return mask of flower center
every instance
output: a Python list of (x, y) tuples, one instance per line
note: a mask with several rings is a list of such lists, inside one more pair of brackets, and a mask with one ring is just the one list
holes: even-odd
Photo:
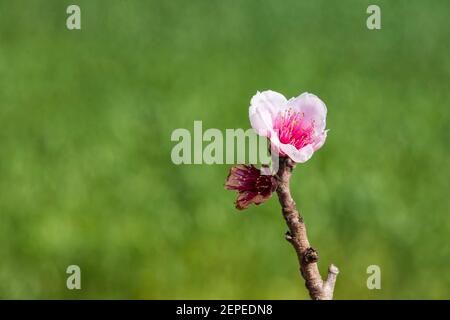
[(274, 130), (278, 133), (278, 137), (281, 143), (285, 144), (289, 144), (295, 146), (298, 150), (309, 144), (313, 143), (314, 122), (305, 124), (304, 114), (300, 112), (296, 112), (289, 109), (278, 114), (274, 122)]

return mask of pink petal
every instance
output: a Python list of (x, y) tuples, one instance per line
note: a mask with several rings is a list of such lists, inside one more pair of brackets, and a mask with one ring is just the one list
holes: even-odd
[(288, 106), (292, 108), (296, 111), (303, 113), (305, 121), (310, 123), (314, 122), (315, 132), (321, 134), (325, 128), (326, 124), (326, 120), (327, 110), (326, 106), (322, 100), (313, 94), (305, 92), (299, 96), (288, 101)]
[(286, 154), (290, 158), (294, 161), (298, 163), (303, 163), (309, 160), (312, 156), (314, 152), (313, 146), (309, 144), (299, 150), (294, 147), (293, 145), (287, 144), (280, 144), (280, 150)]
[(273, 129), (273, 121), (280, 110), (284, 110), (287, 106), (287, 101), (285, 97), (281, 94), (270, 90), (261, 92), (259, 92), (251, 98), (251, 104), (249, 110), (249, 116), (251, 124), (254, 130), (260, 135), (269, 136)]
[(317, 137), (313, 145), (314, 151), (316, 151), (322, 147), (325, 142), (326, 138), (327, 138), (327, 134), (328, 130), (325, 130), (322, 134)]

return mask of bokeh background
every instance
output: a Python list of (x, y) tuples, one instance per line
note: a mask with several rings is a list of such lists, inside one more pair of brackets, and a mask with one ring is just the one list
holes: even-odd
[[(297, 167), (293, 180), (293, 194), (305, 217), (312, 245), (320, 252), (321, 273), (333, 262), (341, 269), (334, 296), (338, 299), (450, 299), (450, 205), (449, 201), (450, 81), (450, 1), (294, 1), (226, 0), (158, 1), (50, 1), (0, 0), (0, 298), (241, 299), (308, 299), (294, 253), (282, 236), (286, 230), (276, 198), (240, 213), (233, 208), (235, 194), (222, 188), (230, 165), (174, 165), (171, 161), (171, 132), (178, 127), (193, 130), (193, 120), (203, 120), (203, 128), (249, 128), (248, 109), (251, 96), (258, 90), (273, 89), (291, 97), (307, 90), (320, 96), (328, 106), (329, 137), (324, 147), (307, 163)], [(74, 2), (81, 7), (82, 31), (66, 30), (66, 7)], [(73, 263), (82, 269), (82, 291), (69, 291), (66, 287), (66, 268)], [(381, 5), (382, 30), (371, 31), (366, 28), (366, 9), (369, 4)], [(381, 290), (367, 290), (367, 266), (379, 265), (382, 273)]]

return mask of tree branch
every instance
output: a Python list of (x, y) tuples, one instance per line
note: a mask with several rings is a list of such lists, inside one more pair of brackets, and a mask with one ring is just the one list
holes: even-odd
[(298, 211), (290, 193), (290, 189), (289, 184), (292, 171), (296, 164), (287, 157), (281, 157), (279, 168), (277, 175), (278, 183), (277, 192), (283, 215), (289, 229), (285, 236), (286, 240), (291, 243), (295, 250), (299, 261), (301, 275), (305, 279), (305, 283), (310, 295), (313, 300), (331, 300), (333, 296), (334, 287), (337, 275), (339, 271), (337, 267), (333, 265), (329, 267), (326, 281), (322, 280), (317, 263), (319, 257), (317, 251), (310, 246), (307, 235), (305, 223), (303, 218)]

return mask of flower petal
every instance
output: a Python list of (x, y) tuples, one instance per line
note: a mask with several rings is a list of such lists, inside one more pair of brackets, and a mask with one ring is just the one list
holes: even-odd
[(327, 110), (326, 106), (322, 100), (315, 95), (310, 93), (305, 92), (299, 96), (288, 101), (288, 106), (292, 108), (296, 111), (304, 113), (304, 120), (308, 123), (314, 122), (315, 128), (315, 132), (321, 134), (325, 128), (326, 124), (326, 120)]
[(257, 192), (248, 191), (244, 191), (239, 193), (237, 199), (236, 197), (235, 205), (238, 210), (243, 210), (247, 208), (253, 203), (256, 205), (260, 205), (266, 201), (270, 198), (272, 194), (271, 193), (265, 196), (257, 193)]
[(271, 145), (270, 146), (273, 151), (275, 151), (279, 152), (279, 148), (280, 144), (282, 144), (279, 139), (278, 134), (277, 132), (274, 132), (274, 134), (270, 136), (270, 141)]
[(239, 193), (237, 199), (236, 197), (235, 205), (238, 210), (243, 210), (247, 208), (252, 202), (253, 204), (253, 199), (257, 196), (257, 192), (245, 191)]
[(326, 130), (316, 138), (314, 143), (313, 146), (314, 151), (316, 151), (322, 147), (325, 142), (326, 138), (327, 138), (327, 134), (328, 130)]
[(260, 170), (253, 165), (249, 165), (239, 164), (230, 168), (230, 170), (225, 183), (224, 187), (229, 190), (240, 190), (240, 191), (248, 189), (252, 189), (257, 180), (260, 175)]
[(311, 144), (307, 145), (299, 150), (294, 147), (293, 145), (287, 144), (280, 144), (279, 146), (280, 150), (286, 154), (290, 158), (294, 161), (298, 163), (303, 163), (309, 160), (312, 156), (314, 152), (314, 148)]
[(260, 135), (269, 136), (273, 129), (273, 120), (276, 116), (280, 110), (284, 110), (287, 106), (287, 101), (285, 97), (281, 94), (270, 90), (261, 92), (259, 92), (251, 98), (251, 104), (249, 110), (249, 116), (251, 124), (254, 130)]

